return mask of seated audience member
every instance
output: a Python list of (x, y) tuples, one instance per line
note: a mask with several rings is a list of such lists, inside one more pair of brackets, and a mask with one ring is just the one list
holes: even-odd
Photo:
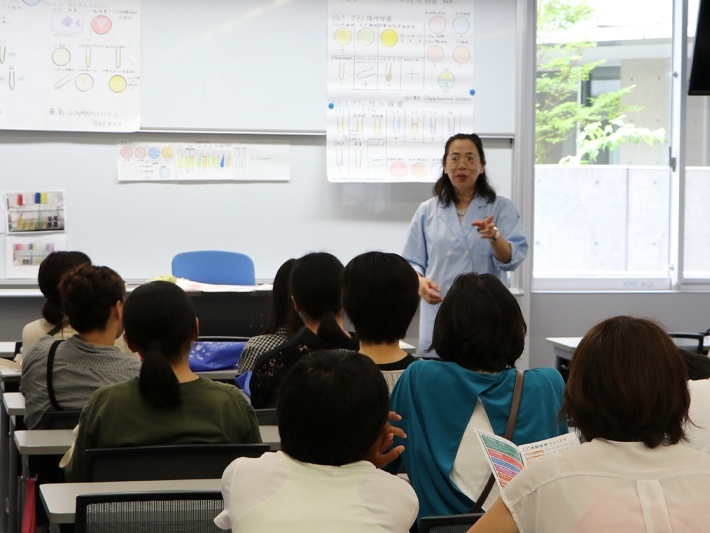
[(197, 376), (189, 368), (188, 357), (189, 351), (198, 334), (198, 324), (191, 301), (184, 291), (172, 283), (163, 281), (154, 281), (135, 288), (126, 301), (124, 311), (125, 335), (129, 346), (144, 358), (139, 377), (126, 382), (101, 388), (91, 398), (82, 412), (73, 453), (66, 470), (66, 481), (84, 481), (85, 450), (91, 448), (176, 444), (253, 443), (262, 442), (254, 412), (237, 388)]
[(680, 350), (687, 368), (689, 378), (688, 385), (691, 401), (689, 411), (689, 422), (685, 425), (686, 437), (685, 445), (710, 454), (710, 358), (706, 355)]
[(283, 377), (293, 364), (305, 355), (317, 350), (330, 349), (345, 349), (356, 350), (360, 347), (357, 338), (343, 329), (341, 302), (341, 279), (343, 264), (333, 255), (321, 252), (308, 254), (297, 261), (291, 272), (289, 285), (294, 307), (304, 321), (304, 326), (290, 339), (275, 349), (261, 355), (255, 363), (250, 383), (251, 395), (251, 403), (254, 408), (264, 408), (275, 407), (278, 388)]
[(604, 320), (588, 332), (575, 350), (561, 412), (581, 434), (585, 442), (580, 445), (540, 459), (528, 465), (503, 490), (501, 496), (471, 531), (527, 532), (534, 531), (706, 531), (710, 520), (710, 456), (681, 445), (690, 402), (687, 384), (688, 376), (678, 349), (662, 328), (650, 320), (621, 316)]
[(368, 252), (355, 257), (346, 266), (343, 272), (343, 309), (353, 325), (360, 341), (360, 352), (373, 360), (382, 371), (390, 391), (406, 367), (415, 361), (414, 357), (405, 353), (399, 346), (399, 342), (405, 335), (419, 304), (418, 288), (419, 284), (418, 276), (409, 263), (396, 253)]
[[(104, 385), (125, 381), (139, 375), (141, 363), (135, 356), (121, 352), (114, 344), (123, 331), (122, 317), (125, 294), (125, 283), (116, 272), (106, 266), (95, 266), (85, 263), (68, 270), (62, 277), (59, 286), (62, 303), (70, 325), (77, 333), (63, 341), (46, 334), (37, 340), (24, 357), (20, 386), (25, 398), (25, 422), (30, 429), (37, 428), (44, 413), (52, 409), (82, 409), (95, 390)], [(48, 374), (51, 378), (52, 390), (48, 389)], [(54, 402), (50, 397), (53, 392)]]
[(267, 327), (262, 334), (251, 338), (247, 341), (238, 363), (238, 372), (241, 374), (252, 370), (256, 359), (260, 355), (282, 344), (298, 330), (303, 324), (293, 306), (288, 288), (288, 281), (292, 268), (296, 261), (295, 259), (289, 259), (277, 271), (273, 284), (271, 298), (270, 319)]
[(390, 449), (394, 429), (388, 423), (388, 392), (383, 376), (371, 360), (355, 351), (328, 350), (314, 353), (299, 360), (285, 377), (279, 393), (277, 409), (282, 451), (265, 454), (258, 459), (238, 458), (228, 466), (221, 479), (225, 510), (214, 520), (220, 528), (242, 533), (271, 531), (360, 533), (366, 531), (407, 532), (415, 519), (418, 505), (415, 493), (405, 480), (378, 469), (401, 453), (403, 446)]
[[(74, 267), (84, 263), (91, 264), (91, 260), (84, 252), (74, 251), (57, 251), (49, 254), (40, 265), (38, 275), (38, 285), (46, 300), (42, 310), (42, 318), (29, 323), (23, 328), (22, 337), (23, 352), (27, 353), (36, 340), (40, 337), (48, 334), (58, 339), (66, 339), (77, 333), (67, 321), (62, 304), (59, 289), (59, 284), (62, 274)], [(123, 352), (130, 353), (121, 336), (113, 343)], [(22, 356), (18, 354), (17, 361), (22, 362)]]
[[(409, 366), (397, 382), (391, 396), (391, 409), (402, 416), (400, 426), (408, 436), (406, 449), (402, 456), (406, 471), (420, 501), (420, 516), (443, 515), (467, 513), (477, 501), (486, 510), (499, 494), (496, 484), (487, 496), (485, 490), (491, 472), (475, 432), (476, 428), (503, 436), (508, 422), (516, 378), (515, 363), (523, 352), (526, 324), (515, 298), (498, 278), (490, 274), (467, 273), (457, 277), (442, 303), (435, 320), (432, 346), (442, 360), (420, 360)], [(557, 436), (567, 431), (567, 424), (556, 419), (562, 400), (564, 382), (558, 371), (552, 368), (537, 368), (524, 371), (522, 394), (511, 440), (517, 444), (524, 444)]]

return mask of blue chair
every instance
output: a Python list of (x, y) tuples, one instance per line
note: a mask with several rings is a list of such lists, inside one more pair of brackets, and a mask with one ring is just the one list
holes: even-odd
[(179, 253), (172, 259), (172, 274), (177, 277), (203, 283), (237, 285), (256, 285), (254, 264), (251, 258), (244, 254), (236, 252), (206, 250)]

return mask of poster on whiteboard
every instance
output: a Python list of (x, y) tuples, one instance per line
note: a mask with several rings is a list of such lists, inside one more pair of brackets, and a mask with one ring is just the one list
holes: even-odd
[(338, 182), (368, 181), (373, 182), (424, 182), (436, 180), (441, 174), (441, 159), (445, 141), (455, 133), (472, 131), (474, 117), (473, 4), (463, 0), (430, 0), (425, 3), (383, 2), (375, 0), (328, 0), (328, 61), (327, 172), (329, 181)]

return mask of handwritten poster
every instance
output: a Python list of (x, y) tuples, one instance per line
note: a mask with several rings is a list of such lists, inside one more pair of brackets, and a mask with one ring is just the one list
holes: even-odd
[(429, 0), (425, 3), (385, 2), (374, 0), (328, 0), (328, 87), (329, 109), (327, 117), (327, 170), (329, 182), (356, 181), (393, 182), (414, 181), (433, 181), (440, 176), (444, 142), (453, 134), (473, 130), (473, 10), (471, 2), (460, 0)]
[(89, 1), (35, 0), (3, 0), (0, 8), (0, 129), (71, 131), (136, 131), (140, 125), (140, 58), (141, 0), (95, 0)]
[(290, 144), (226, 143), (211, 143), (205, 142), (183, 143), (160, 142), (155, 140), (150, 142), (118, 142), (117, 149), (118, 181), (288, 181), (290, 177)]

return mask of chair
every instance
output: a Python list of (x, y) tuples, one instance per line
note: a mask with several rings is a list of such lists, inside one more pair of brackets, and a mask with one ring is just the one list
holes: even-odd
[(466, 514), (439, 516), (435, 516), (423, 517), (419, 522), (418, 533), (465, 533), (484, 513), (476, 513), (474, 514)]
[(256, 409), (254, 410), (259, 425), (277, 425), (277, 417), (276, 408), (263, 408), (261, 409)]
[(76, 496), (75, 523), (75, 532), (80, 533), (152, 533), (159, 532), (182, 533), (208, 533), (221, 531), (212, 521), (223, 509), (223, 499), (220, 491), (172, 491), (166, 492), (128, 493), (112, 494), (86, 494)]
[(42, 416), (36, 429), (72, 429), (78, 424), (81, 412), (81, 409), (68, 409), (70, 410), (52, 411), (46, 411)]
[[(679, 348), (703, 354), (707, 354), (709, 350), (704, 347), (704, 341), (705, 337), (710, 336), (710, 328), (704, 332), (695, 333), (685, 332), (671, 332), (669, 334)], [(683, 339), (687, 339), (691, 342), (684, 342)]]
[(192, 445), (169, 445), (86, 449), (86, 481), (92, 482), (103, 481), (130, 481), (184, 479), (203, 479), (220, 478), (228, 465), (237, 457), (258, 457), (270, 450), (269, 444), (196, 444)]
[(253, 260), (248, 256), (237, 252), (205, 250), (207, 251), (197, 251), (185, 252), (175, 255), (172, 261), (172, 274), (177, 277), (189, 279), (198, 282), (214, 284), (241, 285), (256, 285)]

